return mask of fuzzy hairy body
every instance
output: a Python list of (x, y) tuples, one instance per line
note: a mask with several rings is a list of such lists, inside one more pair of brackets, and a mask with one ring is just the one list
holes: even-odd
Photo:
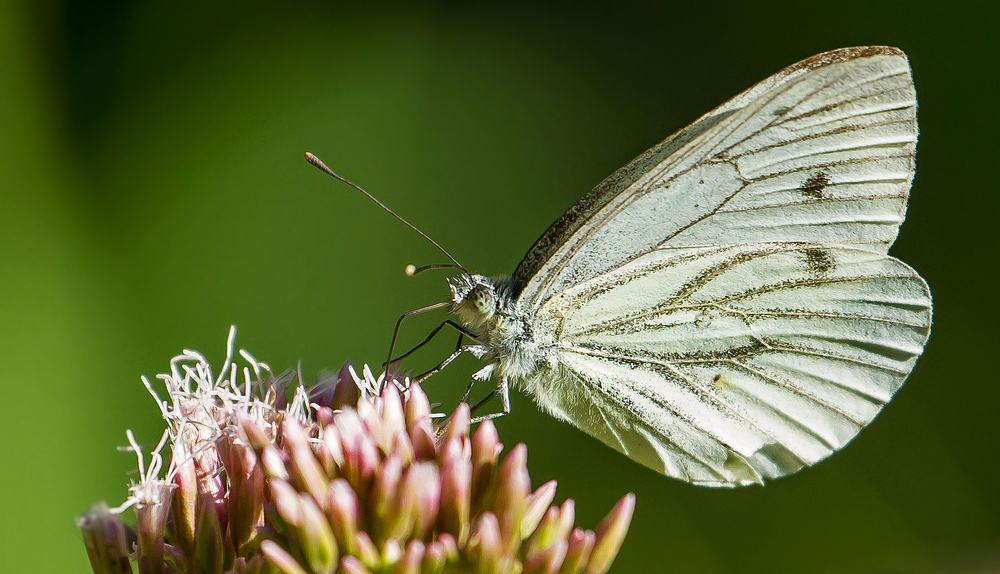
[(549, 366), (554, 361), (549, 351), (555, 340), (541, 341), (535, 338), (537, 331), (532, 329), (533, 318), (523, 311), (512, 293), (512, 281), (508, 278), (491, 278), (480, 275), (463, 275), (448, 280), (453, 299), (452, 310), (469, 330), (476, 335), (476, 340), (484, 352), (483, 359), (502, 380), (507, 380), (520, 390), (532, 394), (534, 390), (526, 381), (537, 379), (538, 372)]

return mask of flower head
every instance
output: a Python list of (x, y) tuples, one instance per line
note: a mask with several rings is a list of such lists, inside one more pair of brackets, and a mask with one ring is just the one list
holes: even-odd
[[(469, 406), (462, 404), (448, 417), (432, 417), (430, 403), (418, 384), (374, 377), (366, 367), (360, 377), (348, 363), (337, 376), (324, 377), (308, 391), (290, 375), (274, 376), (266, 365), (241, 352), (247, 364), (241, 369), (232, 361), (233, 332), (222, 374), (215, 376), (202, 355), (188, 351), (171, 361), (171, 373), (159, 376), (167, 388), (168, 400), (157, 400), (168, 426), (146, 469), (139, 447), (129, 432), (130, 447), (139, 457), (141, 481), (131, 487), (128, 501), (114, 511), (98, 504), (78, 521), (95, 573), (132, 572), (130, 559), (138, 563), (140, 573), (182, 572), (399, 573), (605, 572), (619, 549), (631, 518), (635, 497), (625, 496), (594, 532), (574, 527), (574, 501), (552, 506), (556, 485), (553, 480), (533, 490), (526, 466), (527, 448), (519, 444), (504, 455), (497, 431), (489, 420), (471, 430)], [(134, 505), (137, 521), (134, 534), (112, 513)], [(163, 478), (161, 449), (169, 442), (171, 459)]]

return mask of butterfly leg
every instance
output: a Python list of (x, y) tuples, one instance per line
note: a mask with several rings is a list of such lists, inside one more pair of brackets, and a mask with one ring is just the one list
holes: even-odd
[(475, 341), (474, 335), (469, 330), (453, 321), (447, 319), (430, 332), (425, 339), (406, 352), (392, 359), (387, 363), (383, 364), (383, 367), (387, 367), (390, 364), (396, 363), (409, 356), (427, 344), (446, 326), (450, 326), (459, 332), (459, 342), (455, 350), (458, 351), (461, 347), (461, 342), (463, 337), (467, 337)]
[[(493, 371), (497, 366), (494, 362), (487, 365), (472, 375), (472, 376), (460, 402), (468, 402), (474, 384), (478, 381), (488, 380), (491, 376)], [(473, 412), (480, 404), (485, 401), (480, 401), (477, 405), (472, 408)], [(485, 400), (493, 396), (492, 392)]]
[(445, 367), (465, 352), (469, 352), (480, 358), (486, 351), (485, 347), (478, 345), (466, 345), (460, 347), (454, 352), (447, 357), (440, 363), (431, 369), (412, 379), (415, 382), (420, 383), (441, 371)]
[(448, 300), (405, 312), (397, 320), (390, 345), (386, 364), (387, 369), (392, 362), (392, 355), (399, 332), (403, 320), (410, 316), (444, 307), (451, 304), (451, 300)]
[(472, 418), (469, 424), (479, 423), (488, 420), (496, 419), (510, 413), (509, 385), (506, 378), (502, 378), (497, 388), (492, 391), (485, 397), (470, 408), (473, 412), (498, 394), (501, 398), (502, 412), (493, 413)]

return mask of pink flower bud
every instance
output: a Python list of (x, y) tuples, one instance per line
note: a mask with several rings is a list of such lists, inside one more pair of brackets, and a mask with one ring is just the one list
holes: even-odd
[(401, 559), (390, 569), (390, 574), (420, 574), (421, 570), (421, 562), (424, 556), (425, 550), (425, 546), (421, 540), (411, 540), (407, 545), (404, 553)]
[(502, 557), (502, 543), (499, 525), (496, 516), (488, 511), (480, 516), (469, 539), (469, 558), (478, 565), (479, 572), (496, 573), (500, 571), (500, 564)]
[(521, 522), (521, 529), (520, 534), (522, 538), (527, 538), (538, 526), (555, 495), (557, 484), (556, 480), (551, 480), (540, 487), (532, 494), (528, 498), (526, 503), (524, 515)]
[(274, 446), (266, 446), (262, 452), (261, 459), (265, 472), (266, 476), (280, 478), (286, 480), (290, 477), (285, 464), (285, 455)]
[(225, 540), (217, 509), (211, 496), (205, 493), (199, 501), (195, 532), (195, 561), (200, 572), (213, 573), (221, 573), (223, 568), (223, 561), (225, 554)]
[(371, 571), (357, 558), (353, 556), (345, 556), (341, 559), (338, 571), (341, 574), (371, 574)]
[(569, 574), (582, 573), (588, 562), (593, 548), (596, 537), (592, 531), (586, 531), (580, 528), (576, 528), (570, 535), (565, 559), (561, 568), (560, 574)]
[(527, 455), (527, 448), (523, 443), (517, 445), (507, 456), (501, 465), (498, 477), (498, 488), (493, 508), (497, 514), (509, 513), (515, 524), (519, 525), (524, 514), (531, 485), (526, 465)]
[(558, 540), (543, 550), (533, 555), (529, 555), (526, 559), (524, 567), (524, 574), (556, 574), (558, 573), (566, 555), (568, 545), (565, 540)]
[(374, 568), (380, 563), (380, 558), (378, 550), (367, 533), (362, 531), (356, 533), (354, 542), (355, 554), (364, 565)]
[(91, 565), (95, 573), (120, 574), (133, 574), (129, 558), (128, 542), (129, 534), (126, 528), (118, 518), (111, 514), (106, 504), (98, 503), (80, 517), (76, 524), (82, 534)]
[(387, 454), (393, 449), (391, 443), (399, 433), (405, 432), (406, 426), (401, 396), (395, 384), (388, 384), (383, 392), (381, 396), (381, 408), (382, 430), (386, 439), (384, 452)]
[(322, 501), (325, 495), (328, 482), (326, 474), (315, 455), (306, 433), (299, 423), (287, 419), (282, 426), (282, 437), (285, 442), (285, 449), (290, 452), (291, 470), (291, 478), (302, 486), (318, 501)]
[(451, 416), (448, 422), (442, 442), (448, 444), (455, 440), (459, 440), (460, 444), (465, 441), (468, 434), (470, 421), (470, 409), (468, 404), (464, 403), (460, 403)]
[(284, 574), (309, 574), (291, 555), (278, 544), (271, 540), (265, 540), (261, 542), (260, 550), (271, 564), (277, 568)]
[(623, 497), (602, 521), (596, 530), (596, 539), (590, 560), (586, 569), (587, 574), (602, 574), (608, 570), (618, 552), (626, 534), (633, 514), (635, 502), (635, 495), (631, 493)]
[(413, 538), (422, 539), (427, 536), (436, 520), (440, 505), (441, 491), (441, 480), (436, 466), (426, 462), (418, 462), (409, 468), (406, 479), (406, 487), (411, 493), (414, 503), (414, 519)]
[(323, 448), (321, 451), (325, 470), (328, 476), (335, 476), (342, 471), (345, 463), (345, 459), (343, 447), (339, 430), (336, 425), (331, 423), (324, 426), (322, 433)]
[(327, 502), (327, 513), (333, 533), (339, 545), (346, 554), (354, 553), (354, 539), (358, 527), (359, 509), (359, 503), (355, 492), (344, 478), (337, 478), (332, 481), (328, 489)]
[(294, 526), (299, 526), (302, 522), (302, 511), (299, 505), (299, 500), (296, 490), (287, 482), (279, 478), (273, 478), (269, 481), (271, 490), (271, 497), (278, 512), (282, 519), (287, 523)]
[(305, 493), (300, 493), (298, 497), (301, 511), (301, 524), (299, 528), (301, 547), (307, 563), (311, 570), (315, 572), (331, 572), (338, 559), (338, 548), (329, 523), (311, 496)]
[(418, 383), (413, 383), (408, 390), (405, 411), (406, 427), (410, 428), (416, 425), (425, 423), (430, 424), (430, 419), (431, 409), (427, 397), (421, 388)]
[(460, 543), (464, 543), (469, 533), (471, 465), (470, 461), (460, 458), (447, 461), (442, 469), (441, 507), (438, 514), (438, 524), (440, 529), (453, 535)]

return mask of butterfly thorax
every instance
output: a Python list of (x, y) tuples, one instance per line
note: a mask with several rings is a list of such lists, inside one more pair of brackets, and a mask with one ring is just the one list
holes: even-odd
[(485, 350), (484, 361), (497, 365), (498, 375), (516, 381), (521, 380), (535, 372), (544, 361), (544, 356), (533, 336), (530, 319), (520, 309), (513, 292), (513, 285), (510, 278), (491, 278), (480, 275), (462, 275), (448, 280), (452, 295), (452, 311), (467, 328), (476, 336), (476, 340)]

